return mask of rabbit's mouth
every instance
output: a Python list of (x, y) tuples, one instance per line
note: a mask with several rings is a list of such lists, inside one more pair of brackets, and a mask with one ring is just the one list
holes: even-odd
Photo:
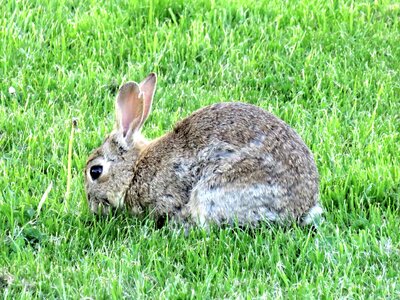
[(115, 211), (120, 210), (124, 208), (124, 203), (125, 193), (116, 193), (118, 194), (107, 195), (107, 197), (91, 197), (90, 202), (89, 200), (90, 205), (90, 209), (92, 213), (102, 215), (106, 215), (110, 214), (111, 211)]
[(107, 199), (105, 199), (110, 207), (117, 209), (122, 209), (124, 208), (124, 204), (125, 192), (121, 191), (122, 192), (111, 193), (107, 195)]
[(90, 209), (92, 213), (100, 215), (108, 215), (110, 212), (112, 208), (109, 201), (105, 198), (96, 198), (94, 197), (89, 201), (90, 205)]

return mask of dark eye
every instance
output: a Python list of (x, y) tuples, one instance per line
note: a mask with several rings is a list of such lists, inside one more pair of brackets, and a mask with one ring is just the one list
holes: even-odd
[(103, 169), (103, 167), (99, 165), (95, 165), (90, 168), (90, 175), (93, 180), (95, 180), (99, 178), (102, 173)]

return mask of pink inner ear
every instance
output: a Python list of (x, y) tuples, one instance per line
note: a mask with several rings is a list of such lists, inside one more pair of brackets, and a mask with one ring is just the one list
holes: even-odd
[[(139, 125), (141, 118), (141, 114), (139, 111), (139, 107), (137, 106), (142, 106), (143, 105), (138, 103), (131, 98), (121, 104), (119, 106), (122, 113), (121, 120), (121, 128), (122, 126), (124, 137), (130, 128), (135, 129)], [(140, 102), (142, 101), (137, 101)]]
[(120, 90), (119, 94), (117, 98), (117, 117), (119, 118), (120, 126), (123, 132), (124, 137), (131, 130), (132, 133), (139, 128), (141, 122), (143, 109), (143, 101), (139, 97), (139, 86), (134, 82), (129, 82), (122, 86)]

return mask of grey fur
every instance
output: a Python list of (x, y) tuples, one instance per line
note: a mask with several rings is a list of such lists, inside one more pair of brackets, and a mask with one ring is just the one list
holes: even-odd
[[(319, 201), (319, 182), (317, 169), (312, 154), (296, 132), (280, 119), (258, 107), (243, 103), (219, 103), (200, 109), (178, 123), (172, 131), (153, 141), (146, 140), (140, 133), (140, 129), (148, 114), (151, 106), (152, 94), (150, 100), (143, 100), (141, 94), (131, 94), (130, 101), (144, 105), (145, 117), (130, 129), (131, 134), (125, 137), (123, 129), (118, 128), (109, 135), (101, 146), (92, 153), (88, 160), (85, 173), (87, 197), (92, 211), (108, 213), (108, 207), (125, 208), (135, 215), (141, 215), (148, 213), (156, 217), (166, 217), (183, 222), (207, 225), (211, 223), (220, 224), (237, 222), (241, 225), (247, 224), (256, 225), (261, 221), (274, 222), (293, 220), (303, 224), (308, 224), (321, 215), (322, 211)], [(92, 181), (88, 170), (95, 164), (103, 164), (109, 167), (99, 179)], [(154, 93), (156, 79), (153, 73), (144, 82), (154, 84), (147, 93), (148, 86), (143, 87), (145, 96)], [(136, 114), (131, 120), (140, 120)], [(131, 85), (143, 86), (135, 83), (127, 83)], [(121, 91), (127, 90), (124, 84)], [(143, 91), (132, 91), (138, 93)]]

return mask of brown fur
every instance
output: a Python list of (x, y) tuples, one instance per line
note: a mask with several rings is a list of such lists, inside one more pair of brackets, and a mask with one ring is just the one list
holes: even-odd
[[(118, 207), (125, 206), (132, 214), (139, 215), (147, 212), (157, 217), (167, 217), (185, 222), (210, 223), (222, 224), (237, 221), (241, 224), (257, 224), (261, 221), (300, 220), (312, 208), (318, 206), (318, 174), (311, 152), (294, 130), (278, 118), (258, 107), (242, 103), (219, 103), (200, 109), (177, 124), (172, 131), (154, 141), (147, 141), (138, 133), (133, 134), (131, 142), (127, 144), (121, 136), (121, 130), (114, 131), (98, 149), (89, 158), (86, 170), (87, 177), (89, 168), (98, 157), (111, 159), (109, 170), (105, 181), (94, 182), (87, 178), (86, 185), (89, 203), (96, 201), (103, 207), (111, 206)], [(124, 199), (115, 200), (117, 194)], [(114, 199), (101, 202), (108, 197)]]

